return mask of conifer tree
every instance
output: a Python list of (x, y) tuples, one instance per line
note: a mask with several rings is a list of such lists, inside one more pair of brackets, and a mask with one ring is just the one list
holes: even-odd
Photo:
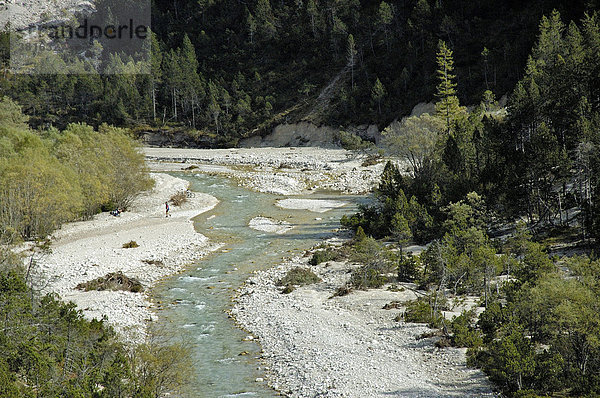
[(385, 89), (379, 78), (377, 78), (371, 91), (371, 97), (373, 101), (377, 103), (378, 109), (378, 114), (381, 114), (381, 102), (386, 94)]
[(347, 49), (347, 61), (349, 66), (350, 64), (351, 72), (351, 85), (353, 91), (354, 89), (354, 72), (355, 60), (357, 52), (355, 43), (354, 38), (352, 34), (348, 34)]
[(437, 60), (437, 73), (439, 81), (436, 95), (438, 98), (436, 105), (436, 112), (444, 121), (447, 135), (451, 132), (453, 123), (461, 109), (458, 98), (456, 95), (456, 89), (455, 76), (453, 73), (454, 67), (454, 63), (451, 50), (447, 46), (445, 42), (440, 40), (438, 45)]

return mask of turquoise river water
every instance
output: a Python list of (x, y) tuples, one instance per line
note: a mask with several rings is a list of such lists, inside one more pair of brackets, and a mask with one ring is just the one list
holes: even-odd
[[(211, 194), (219, 199), (220, 203), (211, 211), (201, 214), (194, 220), (196, 230), (205, 235), (213, 242), (225, 242), (223, 248), (192, 265), (186, 271), (167, 280), (155, 289), (155, 299), (165, 304), (159, 314), (159, 319), (167, 333), (182, 337), (189, 348), (195, 364), (193, 381), (185, 393), (185, 397), (274, 397), (278, 395), (264, 383), (255, 380), (264, 376), (259, 367), (258, 357), (260, 349), (256, 343), (242, 340), (248, 334), (237, 328), (226, 312), (232, 305), (231, 299), (235, 292), (253, 271), (265, 269), (280, 263), (283, 259), (302, 252), (331, 235), (332, 230), (339, 227), (339, 217), (355, 210), (360, 197), (327, 193), (317, 193), (306, 197), (312, 199), (335, 199), (347, 202), (346, 206), (323, 213), (318, 213), (302, 210), (285, 210), (274, 205), (281, 196), (254, 192), (237, 186), (226, 178), (203, 175), (177, 173), (173, 175), (190, 181), (192, 190)], [(289, 222), (296, 227), (283, 235), (261, 232), (248, 228), (248, 222), (259, 215)], [(238, 355), (246, 351), (249, 355)]]

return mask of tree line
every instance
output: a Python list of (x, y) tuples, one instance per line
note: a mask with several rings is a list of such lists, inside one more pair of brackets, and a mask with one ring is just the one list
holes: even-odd
[[(373, 123), (383, 127), (410, 110), (416, 103), (430, 100), (436, 91), (436, 55), (438, 40), (443, 39), (461, 61), (456, 64), (458, 96), (463, 103), (476, 104), (487, 89), (495, 92), (499, 97), (511, 91), (520, 77), (536, 35), (536, 24), (544, 13), (556, 8), (568, 19), (579, 19), (588, 10), (599, 6), (595, 1), (576, 1), (542, 0), (534, 2), (459, 1), (449, 2), (418, 0), (368, 2), (327, 0), (290, 3), (258, 0), (245, 3), (229, 0), (205, 0), (198, 2), (179, 2), (159, 0), (153, 2), (153, 33), (144, 50), (151, 50), (151, 59), (135, 61), (118, 53), (109, 55), (109, 43), (99, 40), (83, 57), (77, 52), (58, 56), (50, 52), (44, 54), (33, 75), (11, 75), (7, 68), (9, 36), (0, 36), (0, 95), (10, 96), (23, 105), (34, 126), (55, 125), (63, 129), (68, 123), (84, 121), (96, 127), (105, 122), (119, 126), (162, 127), (180, 127), (217, 135), (229, 146), (242, 136), (265, 132), (274, 124), (297, 121), (310, 113), (320, 92), (334, 76), (341, 74), (340, 82), (331, 93), (329, 105), (311, 118), (314, 122), (341, 125)], [(114, 0), (97, 1), (97, 22), (119, 23), (120, 14), (111, 11), (125, 6)], [(111, 71), (110, 76), (93, 73), (98, 64), (101, 71)], [(128, 8), (136, 1), (127, 0)]]
[(7, 243), (24, 239), (43, 239), (64, 222), (89, 218), (102, 210), (126, 209), (139, 192), (152, 186), (152, 181), (148, 176), (143, 156), (138, 150), (137, 146), (125, 130), (102, 124), (97, 131), (85, 124), (71, 124), (61, 131), (53, 127), (43, 130), (31, 130), (27, 124), (28, 118), (17, 104), (8, 98), (2, 98), (0, 102), (0, 238)]

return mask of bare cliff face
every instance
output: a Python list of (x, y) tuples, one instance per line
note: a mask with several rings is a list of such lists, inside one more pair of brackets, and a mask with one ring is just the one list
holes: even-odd
[(94, 0), (0, 0), (0, 31), (8, 29), (13, 30), (23, 30), (29, 27), (47, 24), (67, 21), (74, 15), (87, 15), (93, 13), (95, 9)]

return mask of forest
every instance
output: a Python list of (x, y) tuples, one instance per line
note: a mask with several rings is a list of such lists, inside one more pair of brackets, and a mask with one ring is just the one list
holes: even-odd
[[(398, 270), (396, 281), (414, 283), (428, 293), (408, 305), (404, 319), (413, 322), (425, 322), (441, 331), (440, 347), (451, 345), (468, 348), (468, 364), (482, 368), (507, 397), (569, 396), (596, 396), (600, 391), (596, 375), (600, 360), (600, 349), (596, 337), (598, 330), (598, 233), (600, 142), (598, 97), (600, 27), (597, 14), (587, 14), (581, 21), (565, 24), (557, 10), (540, 20), (538, 37), (525, 66), (525, 70), (511, 94), (506, 109), (500, 109), (491, 92), (485, 92), (480, 105), (469, 108), (462, 106), (458, 97), (453, 54), (446, 42), (440, 40), (436, 56), (437, 78), (435, 113), (410, 117), (390, 125), (384, 132), (388, 149), (405, 160), (408, 166), (405, 172), (391, 162), (387, 164), (371, 205), (364, 205), (358, 214), (343, 217), (341, 223), (357, 231), (353, 251), (372, 253), (351, 284), (343, 289), (378, 287), (389, 280), (389, 271)], [(477, 296), (484, 310), (478, 317), (471, 310), (449, 321), (441, 313), (451, 308), (451, 301), (466, 295)], [(400, 255), (369, 236), (402, 246), (410, 242), (430, 243), (420, 256)]]
[[(458, 95), (463, 104), (477, 104), (486, 90), (492, 91), (497, 98), (510, 94), (522, 74), (538, 31), (537, 26), (541, 18), (556, 9), (566, 21), (579, 21), (587, 11), (599, 8), (595, 1), (574, 1), (542, 0), (526, 2), (412, 0), (375, 2), (354, 0), (278, 2), (263, 0), (248, 3), (226, 0), (178, 1), (154, 0), (152, 11), (151, 60), (137, 62), (115, 55), (103, 55), (101, 42), (85, 57), (67, 53), (61, 57), (49, 52), (42, 55), (32, 74), (12, 76), (8, 69), (9, 39), (7, 33), (0, 38), (0, 95), (9, 96), (24, 106), (34, 127), (52, 125), (62, 129), (71, 122), (84, 122), (96, 127), (103, 123), (140, 128), (183, 128), (216, 137), (220, 145), (232, 145), (242, 136), (267, 133), (275, 124), (302, 120), (342, 127), (354, 124), (377, 124), (381, 129), (409, 112), (416, 103), (433, 100), (436, 85), (435, 56), (439, 39), (446, 41), (455, 54)], [(95, 17), (98, 21), (119, 19), (119, 14), (110, 10), (135, 5), (135, 1), (99, 0)], [(324, 101), (318, 98), (324, 87), (337, 75), (343, 77)], [(136, 74), (140, 69), (151, 70), (151, 74)]]

